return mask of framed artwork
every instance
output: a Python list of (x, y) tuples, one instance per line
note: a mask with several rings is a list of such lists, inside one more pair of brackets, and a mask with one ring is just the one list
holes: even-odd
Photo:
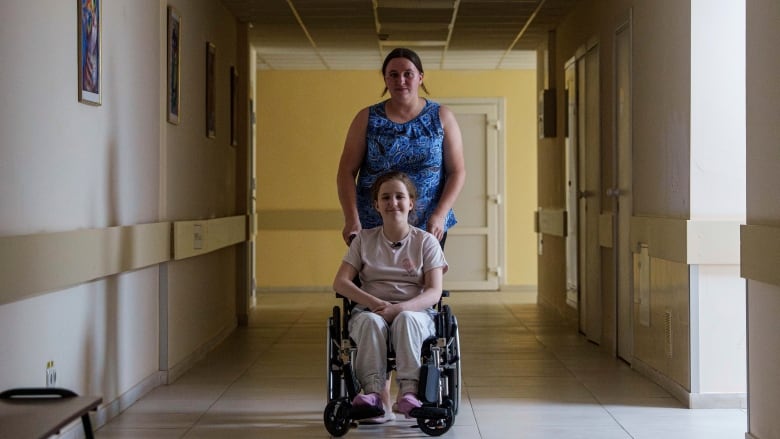
[(101, 105), (101, 4), (101, 0), (78, 0), (78, 79), (79, 101), (91, 105)]
[(230, 143), (233, 147), (238, 145), (238, 114), (237, 110), (238, 98), (238, 73), (235, 66), (231, 66), (230, 71), (230, 124), (231, 122), (230, 130)]
[(167, 121), (173, 124), (178, 124), (180, 119), (180, 66), (181, 18), (178, 12), (172, 7), (168, 6), (167, 31)]
[(206, 44), (206, 136), (210, 138), (216, 138), (216, 91), (215, 84), (216, 46), (208, 41)]

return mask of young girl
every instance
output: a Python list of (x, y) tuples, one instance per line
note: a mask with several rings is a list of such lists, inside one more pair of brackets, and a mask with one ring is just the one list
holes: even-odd
[[(441, 297), (443, 274), (449, 269), (441, 247), (434, 235), (410, 224), (415, 215), (416, 188), (407, 175), (400, 172), (391, 172), (378, 177), (371, 189), (374, 207), (382, 217), (382, 226), (361, 230), (355, 237), (335, 277), (333, 288), (339, 293), (357, 304), (348, 324), (350, 336), (357, 344), (355, 371), (363, 390), (352, 402), (353, 406), (372, 406), (384, 410), (381, 394), (385, 388), (387, 376), (387, 340), (389, 336), (396, 354), (396, 371), (399, 388), (397, 403), (398, 411), (408, 416), (411, 409), (422, 406), (417, 397), (421, 347), (424, 340), (436, 334), (431, 309)], [(356, 286), (353, 280), (356, 275), (360, 277), (361, 287)]]

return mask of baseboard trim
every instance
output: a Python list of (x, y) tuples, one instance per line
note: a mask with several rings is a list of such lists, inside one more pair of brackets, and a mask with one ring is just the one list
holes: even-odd
[(747, 407), (747, 393), (691, 393), (681, 385), (640, 360), (633, 358), (631, 364), (632, 368), (641, 374), (665, 389), (688, 408), (693, 409), (743, 409)]
[(691, 408), (691, 396), (690, 392), (679, 384), (657, 370), (638, 359), (634, 357), (631, 362), (631, 367), (638, 372), (666, 390), (686, 407)]
[(743, 409), (747, 408), (747, 393), (703, 393), (701, 394), (690, 394), (690, 408), (697, 409), (735, 409), (733, 408)]
[[(157, 371), (147, 377), (111, 402), (105, 403), (99, 407), (96, 413), (90, 414), (93, 429), (97, 430), (105, 425), (148, 393), (163, 383), (163, 372)], [(84, 439), (85, 435), (83, 429), (82, 421), (79, 419), (63, 429), (59, 437), (61, 439)]]
[(164, 384), (172, 384), (186, 372), (192, 368), (196, 363), (204, 358), (211, 351), (222, 342), (237, 328), (238, 324), (237, 319), (234, 318), (231, 323), (222, 328), (217, 334), (208, 341), (203, 344), (197, 349), (175, 365), (171, 366), (167, 371), (161, 371)]

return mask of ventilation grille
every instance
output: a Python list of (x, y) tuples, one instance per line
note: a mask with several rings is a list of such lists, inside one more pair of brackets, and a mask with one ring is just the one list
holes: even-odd
[(672, 314), (671, 310), (666, 310), (664, 313), (664, 336), (665, 354), (667, 358), (672, 358), (673, 354), (672, 342), (673, 338), (672, 327)]

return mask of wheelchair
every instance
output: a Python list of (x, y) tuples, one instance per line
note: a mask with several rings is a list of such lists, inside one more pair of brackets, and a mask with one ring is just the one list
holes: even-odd
[[(440, 436), (447, 432), (452, 426), (459, 407), (461, 391), (460, 345), (457, 320), (447, 304), (443, 305), (441, 298), (435, 308), (435, 336), (424, 341), (421, 354), (422, 364), (417, 398), (422, 402), (422, 407), (413, 409), (409, 415), (417, 421), (416, 427), (431, 436)], [(327, 403), (324, 413), (324, 423), (327, 430), (334, 437), (342, 437), (352, 428), (356, 428), (361, 420), (376, 418), (384, 413), (376, 407), (352, 407), (351, 403), (355, 396), (362, 390), (352, 368), (357, 349), (348, 332), (348, 324), (354, 305), (349, 299), (337, 294), (343, 301), (343, 310), (338, 306), (333, 307), (332, 316), (328, 317), (326, 347)], [(388, 349), (388, 372), (395, 369), (395, 359), (392, 349)], [(449, 291), (442, 291), (442, 297), (449, 297)]]

